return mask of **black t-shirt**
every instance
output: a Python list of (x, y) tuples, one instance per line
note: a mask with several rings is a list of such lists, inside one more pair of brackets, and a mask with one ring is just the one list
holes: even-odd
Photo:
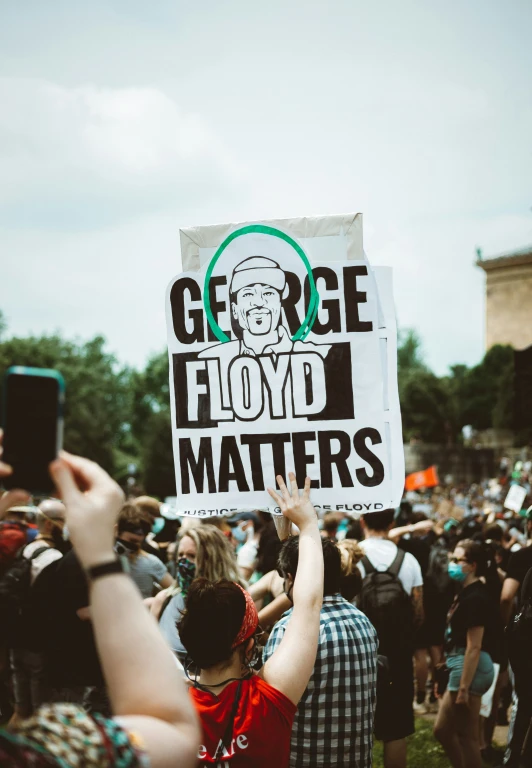
[(428, 537), (420, 538), (413, 537), (406, 539), (403, 537), (398, 543), (398, 547), (414, 556), (420, 565), (423, 577), (425, 577), (428, 569), (430, 552), (432, 541)]
[(532, 568), (532, 546), (529, 546), (518, 551), (512, 554), (509, 560), (507, 574), (507, 578), (511, 578), (518, 581), (521, 586), (530, 568)]
[(76, 611), (89, 605), (88, 584), (85, 574), (74, 552), (70, 551), (64, 557), (52, 564), (55, 568), (49, 613), (54, 635), (52, 646), (48, 654), (52, 687), (102, 685), (103, 677), (96, 649), (92, 621), (79, 619)]
[(532, 599), (532, 567), (527, 573), (523, 582), (520, 594), (520, 602), (522, 606), (527, 600)]
[(460, 592), (453, 603), (449, 611), (447, 620), (448, 624), (446, 636), (446, 649), (459, 648), (467, 648), (467, 632), (470, 628), (482, 626), (484, 630), (481, 648), (492, 656), (496, 655), (496, 628), (495, 624), (498, 607), (492, 599), (485, 584), (480, 581), (475, 581)]

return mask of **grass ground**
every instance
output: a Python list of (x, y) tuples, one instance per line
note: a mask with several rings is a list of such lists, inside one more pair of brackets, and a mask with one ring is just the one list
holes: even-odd
[[(432, 734), (433, 723), (417, 716), (416, 721), (416, 733), (407, 739), (408, 749), (408, 757), (407, 762), (408, 768), (450, 768), (450, 763), (446, 757), (441, 747)], [(382, 743), (375, 741), (373, 768), (383, 768), (383, 756)], [(501, 749), (501, 762), (504, 753)]]

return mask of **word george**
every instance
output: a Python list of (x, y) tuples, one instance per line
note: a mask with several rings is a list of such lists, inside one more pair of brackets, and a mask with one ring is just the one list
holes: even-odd
[[(326, 313), (326, 320), (316, 318), (312, 326), (312, 332), (318, 335), (344, 332), (369, 332), (373, 330), (373, 322), (360, 320), (360, 305), (367, 303), (367, 293), (359, 289), (357, 282), (358, 278), (368, 276), (367, 268), (361, 265), (343, 267), (343, 299), (345, 311), (342, 311), (337, 274), (334, 270), (323, 266), (312, 269), (316, 284), (320, 294), (322, 314)], [(190, 276), (184, 276), (175, 281), (171, 289), (170, 300), (174, 333), (178, 341), (185, 345), (217, 340), (208, 326), (204, 311), (202, 289), (196, 279)], [(285, 271), (288, 290), (288, 295), (282, 300), (282, 307), (291, 335), (295, 334), (300, 327), (308, 310), (310, 299), (310, 289), (308, 275), (302, 287), (299, 278), (293, 272)], [(220, 314), (229, 311), (226, 301), (218, 297), (218, 287), (227, 293), (227, 276), (221, 275), (210, 278), (209, 297), (211, 310), (216, 323)], [(304, 297), (304, 314), (299, 314), (297, 306)], [(231, 329), (223, 329), (226, 335), (232, 339)]]

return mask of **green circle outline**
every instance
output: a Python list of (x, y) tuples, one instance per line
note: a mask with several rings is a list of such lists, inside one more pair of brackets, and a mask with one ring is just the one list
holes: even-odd
[(231, 242), (240, 236), (252, 233), (259, 233), (277, 237), (292, 246), (303, 262), (307, 271), (311, 291), (309, 305), (304, 321), (292, 338), (292, 341), (303, 340), (307, 337), (311, 330), (316, 318), (319, 306), (319, 296), (310, 264), (304, 251), (294, 239), (282, 231), (270, 226), (259, 224), (243, 226), (230, 234), (217, 249), (210, 263), (205, 276), (203, 301), (206, 315), (209, 325), (213, 333), (220, 342), (225, 343), (230, 341), (229, 337), (221, 329), (213, 315), (210, 304), (209, 285), (213, 270), (219, 258)]

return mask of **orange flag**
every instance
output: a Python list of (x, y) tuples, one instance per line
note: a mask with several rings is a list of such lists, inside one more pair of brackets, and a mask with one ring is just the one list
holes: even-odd
[(405, 481), (405, 489), (408, 491), (412, 491), (424, 487), (431, 487), (438, 486), (440, 483), (437, 472), (437, 467), (434, 465), (427, 469), (407, 475)]

